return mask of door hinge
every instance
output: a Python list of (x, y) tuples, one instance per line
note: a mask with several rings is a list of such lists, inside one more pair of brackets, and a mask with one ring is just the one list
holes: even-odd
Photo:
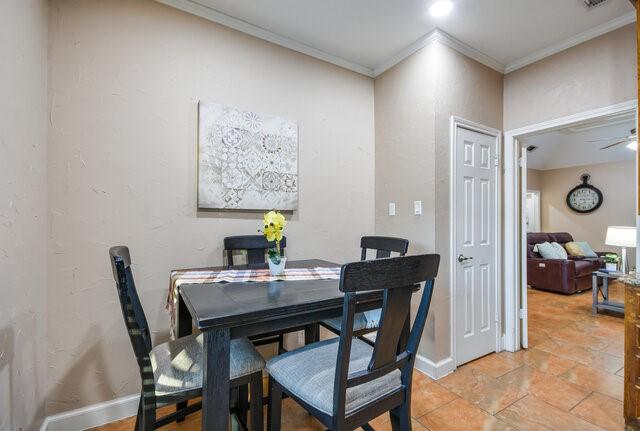
[(496, 155), (494, 159), (494, 164), (496, 167), (500, 166), (500, 160), (499, 156)]
[(518, 160), (518, 164), (520, 167), (524, 167), (524, 158), (520, 157)]
[(520, 309), (519, 312), (519, 317), (522, 321), (523, 318), (524, 320), (527, 315), (527, 309)]

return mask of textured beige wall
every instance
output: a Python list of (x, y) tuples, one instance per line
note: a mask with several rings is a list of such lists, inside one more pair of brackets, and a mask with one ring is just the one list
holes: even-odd
[[(443, 256), (428, 322), (419, 351), (433, 362), (450, 356), (450, 338), (449, 311), (450, 297), (448, 252), (449, 248), (449, 132), (451, 114), (497, 128), (502, 125), (502, 75), (435, 41), (377, 78), (375, 82), (376, 126), (376, 234), (405, 236), (412, 241), (411, 252), (438, 252)], [(414, 216), (412, 207), (414, 200), (423, 200), (423, 216)], [(397, 216), (388, 216), (388, 202), (396, 202)]]
[(49, 162), (49, 359), (50, 370), (48, 412), (52, 413), (139, 392), (140, 384), (134, 359), (122, 320), (107, 255), (108, 246), (121, 243), (130, 245), (137, 282), (156, 342), (167, 339), (169, 318), (164, 309), (170, 268), (222, 264), (222, 237), (256, 232), (261, 214), (206, 212), (196, 211), (197, 123), (197, 101), (205, 99), (297, 120), (299, 127), (300, 204), (287, 230), (289, 258), (321, 258), (342, 262), (359, 259), (359, 236), (374, 233), (374, 127), (373, 80), (360, 75), (228, 29), (149, 0), (55, 0), (52, 4), (50, 39), (51, 132)]
[[(635, 191), (629, 183), (629, 179), (635, 177), (635, 161), (631, 161), (608, 163), (558, 169), (539, 171), (540, 179), (542, 231), (547, 232), (554, 232), (565, 231), (571, 233), (576, 240), (589, 242), (593, 249), (597, 251), (612, 251), (620, 253), (620, 248), (605, 246), (605, 237), (608, 226), (635, 226)], [(569, 209), (566, 203), (566, 195), (572, 188), (581, 183), (580, 176), (585, 173), (591, 174), (590, 183), (599, 188), (605, 197), (602, 206), (594, 212), (589, 214), (579, 214)], [(635, 262), (635, 249), (629, 249), (629, 263)]]
[(606, 106), (637, 98), (636, 65), (636, 40), (635, 25), (632, 24), (561, 52), (506, 75), (504, 79), (504, 131)]
[(47, 23), (48, 9), (46, 0), (22, 0), (18, 1), (0, 1), (0, 251), (0, 272), (3, 278), (0, 287), (0, 430), (28, 430), (37, 429), (44, 416), (44, 400), (47, 370), (46, 358), (46, 209), (47, 203), (46, 180), (47, 100)]
[(527, 171), (527, 190), (540, 190), (541, 184), (541, 176), (544, 171), (529, 168)]

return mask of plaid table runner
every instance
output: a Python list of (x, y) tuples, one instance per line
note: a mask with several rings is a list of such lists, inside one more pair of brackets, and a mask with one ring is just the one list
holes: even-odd
[(182, 270), (172, 271), (170, 277), (170, 284), (169, 291), (165, 308), (169, 311), (171, 318), (171, 333), (172, 337), (176, 337), (175, 330), (178, 288), (184, 284), (198, 284), (228, 282), (260, 282), (283, 281), (297, 281), (327, 279), (328, 280), (340, 278), (341, 267), (318, 267), (314, 268), (285, 268), (284, 274), (277, 276), (271, 276), (269, 269), (224, 270), (220, 271), (204, 270)]

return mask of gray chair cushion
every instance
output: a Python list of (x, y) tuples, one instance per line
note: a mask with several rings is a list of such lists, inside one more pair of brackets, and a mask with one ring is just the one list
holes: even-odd
[[(354, 316), (354, 331), (358, 331), (366, 329), (376, 329), (379, 327), (379, 323), (381, 315), (381, 309), (376, 309), (368, 311), (356, 313)], [(341, 331), (342, 317), (338, 317), (336, 318), (328, 319), (322, 322), (338, 331)]]
[[(338, 343), (338, 339), (334, 338), (309, 345), (273, 358), (267, 362), (267, 369), (271, 376), (291, 394), (326, 414), (332, 415), (333, 405), (334, 378), (336, 370)], [(367, 383), (346, 389), (346, 404), (345, 408), (347, 414), (401, 387), (401, 374), (398, 369), (389, 374)], [(354, 337), (352, 344), (349, 373), (365, 370), (368, 366), (371, 358), (373, 347)]]
[[(153, 370), (157, 397), (170, 395), (174, 396), (182, 392), (202, 389), (203, 334), (195, 334), (161, 344), (153, 348), (150, 354), (150, 358)], [(247, 338), (233, 339), (230, 345), (230, 374), (231, 380), (262, 370), (265, 366), (265, 361)]]

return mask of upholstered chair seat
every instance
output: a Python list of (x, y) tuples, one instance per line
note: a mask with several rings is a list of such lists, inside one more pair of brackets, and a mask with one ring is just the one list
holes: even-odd
[[(293, 395), (318, 410), (328, 415), (333, 415), (333, 407), (334, 385), (339, 342), (338, 337), (309, 345), (273, 358), (267, 362), (267, 369), (270, 375), (289, 391)], [(347, 415), (361, 407), (369, 404), (377, 399), (401, 388), (401, 374), (400, 370), (396, 369), (390, 373), (364, 384), (346, 389), (346, 404), (345, 411)], [(367, 369), (373, 353), (373, 347), (355, 337), (352, 342), (349, 369), (350, 374)]]
[[(359, 332), (378, 329), (379, 325), (381, 313), (381, 309), (372, 310), (363, 312), (359, 312), (354, 315), (354, 332)], [(336, 318), (328, 319), (323, 322), (325, 325), (330, 327), (333, 331), (338, 333), (341, 329), (342, 320), (341, 316)]]
[[(184, 393), (202, 389), (203, 334), (195, 334), (157, 345), (151, 350), (150, 355), (151, 364), (154, 375), (156, 397), (161, 398), (168, 396), (182, 396)], [(232, 380), (247, 376), (264, 369), (265, 363), (263, 359), (247, 338), (233, 339), (230, 345), (230, 376)]]

